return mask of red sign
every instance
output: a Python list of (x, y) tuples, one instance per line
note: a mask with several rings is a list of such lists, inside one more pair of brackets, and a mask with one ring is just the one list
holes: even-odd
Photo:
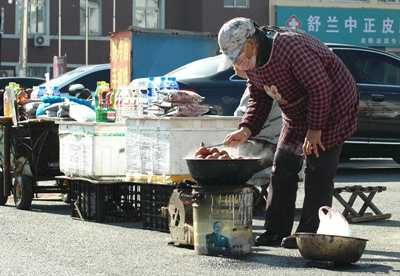
[(286, 22), (286, 26), (291, 29), (300, 29), (301, 27), (301, 22), (299, 18), (298, 19), (295, 15), (291, 15), (293, 16), (290, 16)]

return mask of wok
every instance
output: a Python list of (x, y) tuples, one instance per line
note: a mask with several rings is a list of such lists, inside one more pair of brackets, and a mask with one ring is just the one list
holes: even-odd
[(243, 184), (252, 177), (253, 174), (263, 169), (258, 158), (251, 158), (249, 159), (216, 160), (202, 159), (185, 159), (192, 177), (197, 181), (199, 185), (239, 185)]
[(357, 262), (363, 253), (368, 240), (359, 238), (330, 235), (317, 234), (313, 233), (297, 233), (295, 234), (298, 247), (301, 254), (306, 259), (322, 261), (330, 261), (339, 264), (347, 264)]

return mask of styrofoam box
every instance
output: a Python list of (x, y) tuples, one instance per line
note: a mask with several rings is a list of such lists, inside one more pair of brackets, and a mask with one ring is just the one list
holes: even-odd
[(125, 176), (126, 170), (126, 127), (124, 124), (108, 123), (88, 123), (66, 122), (59, 122), (60, 151), (60, 169), (64, 174), (72, 176), (98, 177)]
[[(194, 157), (195, 152), (202, 142), (208, 145), (222, 143), (227, 134), (237, 129), (240, 121), (240, 117), (224, 116), (203, 116), (201, 117), (194, 117), (148, 118), (129, 119), (126, 121), (127, 129), (127, 176), (140, 174), (145, 175), (188, 175), (189, 173), (184, 157)], [(231, 153), (236, 150), (231, 149)]]

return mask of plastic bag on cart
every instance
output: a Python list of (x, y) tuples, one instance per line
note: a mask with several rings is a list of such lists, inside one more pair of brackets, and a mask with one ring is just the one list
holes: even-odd
[(165, 114), (166, 116), (185, 117), (195, 117), (200, 116), (208, 112), (210, 108), (206, 105), (202, 105), (195, 103), (191, 103), (193, 104), (184, 104), (176, 106), (171, 109)]
[(203, 102), (205, 98), (196, 93), (192, 91), (186, 90), (177, 90), (175, 91), (169, 92), (167, 97), (166, 101), (173, 103), (198, 103)]
[(334, 209), (330, 207), (326, 206), (322, 206), (319, 210), (319, 216), (320, 222), (319, 227), (316, 234), (334, 235), (341, 236), (346, 236), (350, 237), (351, 233), (349, 225), (346, 219), (341, 213)]
[(81, 123), (90, 122), (94, 122), (96, 119), (96, 113), (90, 108), (84, 105), (78, 104), (70, 101), (69, 106), (70, 106), (69, 111), (69, 117)]

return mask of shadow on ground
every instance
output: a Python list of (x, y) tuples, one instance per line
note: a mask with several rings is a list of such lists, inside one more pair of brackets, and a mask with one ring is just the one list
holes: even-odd
[(230, 262), (229, 267), (235, 269), (242, 268), (243, 264), (248, 265), (252, 263), (259, 265), (261, 264), (267, 267), (273, 267), (298, 268), (315, 268), (328, 271), (347, 272), (358, 273), (362, 274), (369, 273), (388, 273), (393, 271), (393, 266), (378, 264), (381, 260), (377, 259), (363, 259), (359, 262), (355, 264), (342, 265), (338, 265), (331, 262), (323, 262), (307, 260), (300, 256), (283, 256), (272, 253), (266, 253), (271, 250), (257, 247), (249, 256), (238, 259), (231, 259), (226, 261)]

